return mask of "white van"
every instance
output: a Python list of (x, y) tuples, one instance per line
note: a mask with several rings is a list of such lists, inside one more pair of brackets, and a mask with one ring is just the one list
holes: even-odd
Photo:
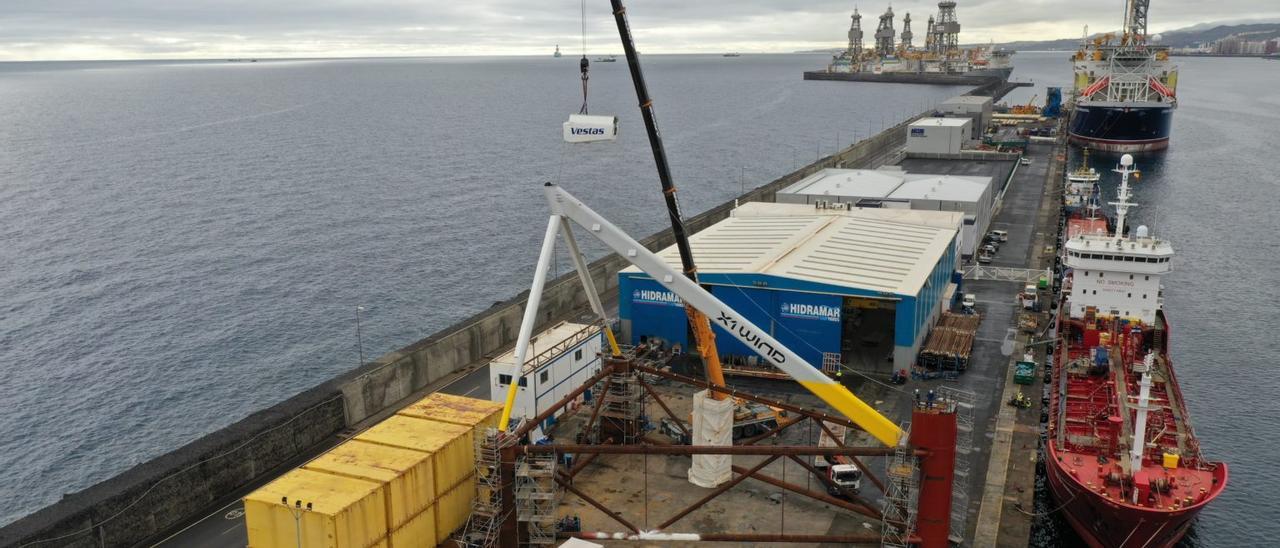
[(1008, 234), (1006, 230), (990, 230), (990, 235), (994, 237), (997, 241), (1004, 242), (1008, 241)]

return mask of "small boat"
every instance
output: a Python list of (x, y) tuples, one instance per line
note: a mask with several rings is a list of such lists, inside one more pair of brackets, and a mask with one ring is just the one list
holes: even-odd
[(617, 61), (616, 57), (612, 55), (605, 57), (598, 57), (594, 59), (594, 62), (601, 63), (611, 63)]
[(558, 58), (562, 57), (562, 53), (561, 52), (558, 44), (557, 44), (554, 52), (553, 57)]
[(728, 52), (730, 53), (725, 53), (721, 56), (726, 57), (740, 57), (741, 55), (740, 53), (732, 52)]

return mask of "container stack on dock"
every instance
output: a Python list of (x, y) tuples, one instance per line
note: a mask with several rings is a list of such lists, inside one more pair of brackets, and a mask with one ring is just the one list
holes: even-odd
[(931, 369), (964, 371), (968, 365), (981, 316), (974, 314), (959, 314), (948, 312), (943, 312), (937, 324), (926, 340), (917, 358), (917, 365)]
[(474, 433), (496, 425), (502, 409), (499, 403), (434, 393), (344, 443), (250, 494), (244, 500), (250, 548), (294, 547), (298, 545), (346, 548), (429, 546), (439, 544), (465, 524), (474, 496)]

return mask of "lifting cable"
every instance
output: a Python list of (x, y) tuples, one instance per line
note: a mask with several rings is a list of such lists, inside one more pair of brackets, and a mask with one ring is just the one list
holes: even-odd
[(580, 109), (579, 114), (584, 115), (589, 114), (588, 109), (588, 96), (589, 62), (586, 52), (585, 15), (586, 0), (582, 0), (580, 17), (582, 50), (582, 56), (579, 63), (581, 75), (583, 101)]

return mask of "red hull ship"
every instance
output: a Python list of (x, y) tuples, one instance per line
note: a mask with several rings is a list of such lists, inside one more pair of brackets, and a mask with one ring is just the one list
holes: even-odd
[(1226, 464), (1204, 460), (1168, 353), (1169, 325), (1162, 309), (1160, 276), (1168, 272), (1173, 251), (1169, 242), (1151, 237), (1146, 226), (1138, 227), (1131, 239), (1124, 231), (1125, 215), (1131, 206), (1128, 183), (1133, 158), (1125, 154), (1117, 171), (1122, 174), (1113, 233), (1105, 220), (1074, 215), (1067, 222), (1063, 261), (1065, 271), (1057, 319), (1058, 342), (1053, 362), (1046, 455), (1048, 483), (1057, 508), (1085, 542), (1094, 547), (1156, 548), (1172, 546), (1182, 538), (1197, 514), (1223, 491), (1229, 477)]

